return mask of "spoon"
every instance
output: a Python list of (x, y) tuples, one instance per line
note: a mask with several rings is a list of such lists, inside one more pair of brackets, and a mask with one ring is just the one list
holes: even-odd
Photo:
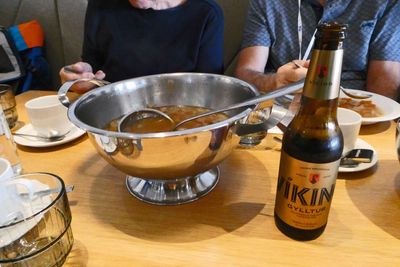
[[(33, 196), (37, 197), (41, 197), (49, 195), (54, 193), (58, 193), (61, 191), (61, 187), (57, 187), (55, 188), (51, 188), (37, 191), (33, 193)], [(74, 185), (66, 185), (65, 188), (65, 192), (68, 193), (72, 192), (74, 189)], [(19, 196), (23, 198), (27, 198), (29, 197), (29, 193), (20, 193)]]
[[(370, 94), (359, 92), (350, 92), (346, 90), (343, 86), (340, 86), (341, 91), (346, 95), (352, 98), (357, 99), (366, 99), (372, 97), (372, 95)], [(305, 67), (301, 65), (294, 61), (292, 61), (293, 65), (294, 63), (297, 68), (305, 68)]]
[(42, 140), (48, 142), (52, 142), (59, 141), (63, 140), (70, 131), (68, 131), (68, 132), (62, 135), (52, 135), (48, 137), (46, 136), (37, 135), (21, 133), (13, 133), (14, 136), (18, 136), (30, 138), (34, 138)]
[[(235, 109), (249, 106), (253, 105), (275, 98), (288, 94), (292, 93), (302, 88), (304, 84), (304, 79), (297, 82), (268, 93), (254, 97), (243, 102), (231, 105), (220, 109), (214, 110), (197, 115), (184, 120), (174, 125), (174, 127), (170, 130), (173, 131), (182, 125), (188, 122), (196, 119), (214, 114), (223, 112)], [(119, 131), (124, 131), (130, 125), (144, 118), (143, 111), (147, 114), (152, 113), (152, 117), (158, 116), (168, 120), (173, 121), (168, 115), (160, 111), (154, 112), (154, 109), (143, 109), (141, 110), (137, 110), (133, 112), (126, 115), (119, 121), (118, 126)]]

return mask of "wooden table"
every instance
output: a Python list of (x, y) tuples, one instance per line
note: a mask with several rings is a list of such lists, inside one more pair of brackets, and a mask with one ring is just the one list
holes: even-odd
[[(72, 225), (75, 241), (73, 249), (65, 266), (260, 266), (400, 266), (400, 167), (395, 150), (395, 126), (392, 121), (362, 127), (361, 138), (375, 147), (380, 161), (376, 166), (363, 172), (339, 175), (327, 228), (319, 239), (308, 242), (300, 242), (289, 239), (276, 228), (273, 217), (274, 202), (280, 153), (280, 145), (269, 136), (257, 147), (250, 149), (237, 148), (220, 166), (221, 172), (220, 182), (212, 192), (194, 203), (178, 206), (157, 206), (144, 203), (130, 195), (125, 186), (125, 175), (107, 163), (97, 153), (85, 135), (67, 144), (50, 148), (33, 148), (18, 146), (19, 154), (25, 172), (44, 171), (60, 175), (66, 183), (75, 185), (75, 189), (69, 196), (73, 219)], [(27, 118), (23, 103), (29, 99), (52, 92), (31, 91), (17, 96), (19, 120), (26, 122)]]

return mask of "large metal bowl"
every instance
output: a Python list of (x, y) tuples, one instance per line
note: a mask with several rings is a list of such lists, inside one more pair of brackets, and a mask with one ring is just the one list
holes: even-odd
[(87, 131), (90, 139), (100, 155), (110, 164), (129, 175), (127, 181), (128, 189), (136, 196), (145, 201), (160, 204), (175, 204), (191, 201), (208, 192), (214, 187), (218, 179), (219, 171), (216, 166), (230, 154), (234, 147), (238, 145), (240, 138), (236, 133), (236, 124), (250, 114), (252, 108), (243, 108), (227, 112), (229, 119), (207, 126), (191, 129), (171, 132), (147, 134), (122, 133), (104, 130), (108, 123), (134, 110), (148, 106), (185, 105), (206, 107), (212, 109), (218, 109), (253, 97), (258, 94), (254, 87), (243, 81), (230, 77), (219, 75), (195, 73), (175, 73), (148, 76), (126, 80), (101, 87), (88, 92), (70, 105), (66, 93), (74, 82), (68, 82), (59, 89), (59, 100), (69, 107), (68, 114), (70, 121), (78, 127)]

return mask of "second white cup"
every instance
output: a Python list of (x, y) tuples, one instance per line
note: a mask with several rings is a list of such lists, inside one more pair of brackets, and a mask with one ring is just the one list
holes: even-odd
[(361, 115), (356, 112), (349, 109), (342, 108), (338, 108), (337, 115), (338, 122), (343, 135), (344, 140), (344, 144), (343, 155), (347, 154), (350, 151), (355, 148), (355, 145), (358, 138), (361, 125), (362, 119)]
[(66, 133), (72, 129), (72, 124), (69, 120), (67, 116), (67, 108), (61, 104), (59, 100), (57, 95), (52, 95), (50, 96), (44, 96), (33, 99), (25, 103), (25, 107), (27, 111), (29, 119), (33, 127), (38, 134), (49, 137), (56, 135), (62, 135)]

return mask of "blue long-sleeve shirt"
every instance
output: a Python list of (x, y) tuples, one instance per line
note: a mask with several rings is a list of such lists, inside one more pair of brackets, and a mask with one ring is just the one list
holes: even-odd
[(161, 73), (180, 72), (196, 72), (223, 73), (223, 14), (221, 8), (212, 0), (188, 0), (183, 4), (177, 7), (163, 10), (143, 9), (138, 9), (131, 6), (128, 0), (90, 0), (87, 9), (85, 24), (85, 31), (82, 60), (91, 64), (94, 70), (102, 70), (107, 74), (105, 79), (112, 82), (135, 77)]

